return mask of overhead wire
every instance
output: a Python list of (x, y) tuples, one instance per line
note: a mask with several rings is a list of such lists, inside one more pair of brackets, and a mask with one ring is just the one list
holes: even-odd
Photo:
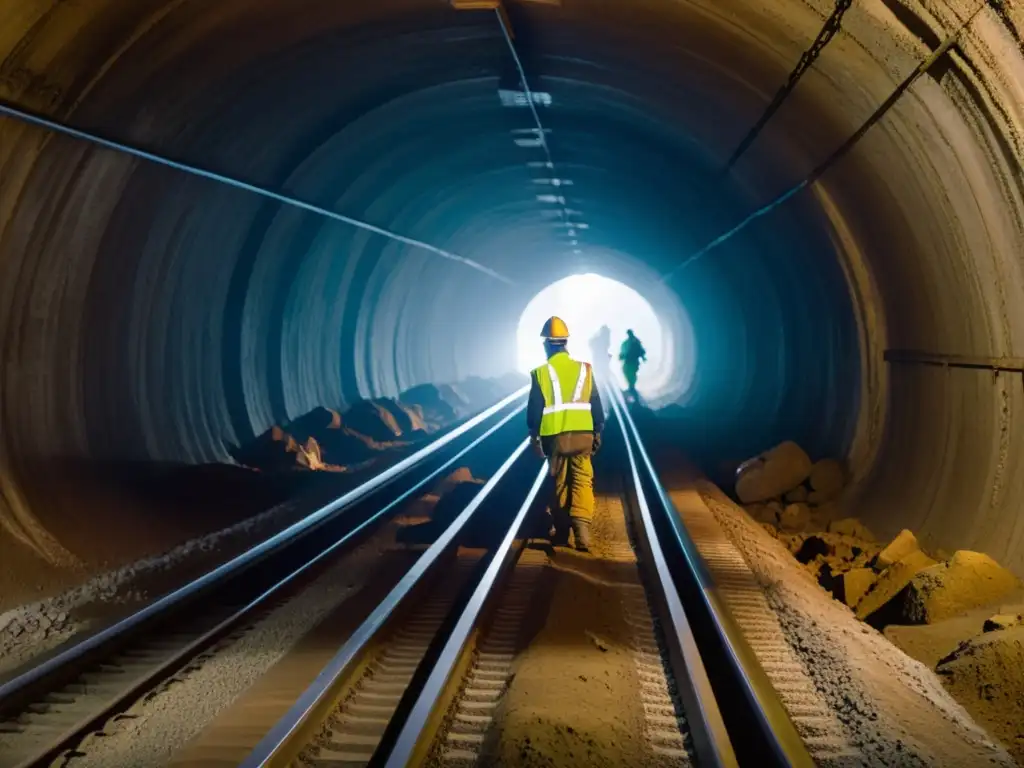
[[(494, 10), (508, 48), (513, 59), (518, 73), (525, 98), (530, 110), (544, 155), (553, 180), (560, 178), (547, 139), (546, 132), (537, 109), (533, 93), (530, 88), (526, 73), (509, 28), (507, 18), (500, 3)], [(568, 207), (564, 200), (564, 191), (559, 194), (563, 201), (560, 205), (559, 213), (563, 222), (569, 223), (569, 212)]]
[(690, 255), (661, 277), (661, 283), (667, 283), (679, 272), (743, 230), (753, 222), (774, 210), (817, 181), (836, 163), (845, 156), (919, 78), (930, 70), (955, 44), (977, 16), (988, 5), (988, 0), (983, 0), (979, 6), (924, 60), (903, 80), (889, 96), (855, 132), (817, 166), (801, 181), (749, 215), (733, 227)]
[(853, 0), (836, 0), (836, 5), (812, 44), (803, 54), (783, 85), (779, 89), (756, 123), (751, 128), (726, 162), (723, 172), (728, 172), (754, 142), (763, 129), (793, 91), (801, 78), (811, 67), (828, 44), (840, 30), (843, 17), (852, 5)]
[(395, 241), (433, 253), (444, 258), (464, 265), (509, 285), (515, 284), (512, 279), (474, 260), (423, 241), (400, 234), (379, 226), (333, 211), (290, 195), (160, 155), (123, 142), (107, 138), (93, 132), (88, 132), (28, 110), (5, 99), (0, 99), (0, 115), (5, 116), (112, 150), (251, 193), (386, 237)]

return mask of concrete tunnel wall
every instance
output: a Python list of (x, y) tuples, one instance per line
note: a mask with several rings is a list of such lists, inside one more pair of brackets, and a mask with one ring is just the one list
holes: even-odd
[(541, 110), (556, 161), (575, 182), (569, 200), (592, 223), (576, 259), (541, 215), (523, 153), (514, 152), (509, 131), (530, 125), (523, 110), (498, 108), (497, 87), (517, 87), (493, 13), (454, 11), (438, 0), (374, 2), (224, 0), (220, 2), (0, 0), (0, 97), (62, 120), (311, 200), (476, 259), (515, 278), (512, 287), (449, 260), (236, 191), (0, 117), (0, 436), (4, 527), (57, 560), (60, 546), (44, 533), (54, 515), (75, 514), (72, 489), (52, 480), (56, 461), (146, 460), (199, 462), (225, 459), (225, 446), (323, 402), (335, 405), (423, 382), (502, 373), (512, 365), (516, 316), (538, 289), (567, 274), (596, 270), (633, 284), (669, 319), (686, 311), (694, 332), (697, 373), (688, 389), (670, 392), (687, 407), (682, 440), (744, 455), (793, 436), (816, 455), (845, 454), (858, 482), (853, 507), (881, 534), (912, 526), (933, 546), (981, 548), (1024, 574), (1024, 388), (1019, 374), (884, 364), (886, 347), (991, 356), (1024, 356), (1024, 201), (1021, 159), (1024, 154), (1024, 7), (1012, 1), (982, 10), (945, 66), (919, 82), (825, 179), (686, 270), (662, 290), (656, 276), (801, 178), (855, 129), (931, 49), (977, 6), (963, 2), (871, 0), (853, 5), (839, 34), (728, 182), (714, 175), (821, 26), (831, 2), (641, 1), (563, 0), (560, 9), (521, 0), (508, 4), (532, 87), (553, 95), (554, 107)]

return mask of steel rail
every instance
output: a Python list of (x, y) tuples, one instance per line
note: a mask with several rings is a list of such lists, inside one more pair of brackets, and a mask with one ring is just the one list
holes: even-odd
[[(684, 602), (689, 623), (694, 629), (704, 663), (712, 672), (711, 681), (740, 763), (762, 766), (793, 766), (813, 768), (814, 762), (773, 686), (739, 628), (731, 617), (678, 513), (663, 486), (643, 445), (637, 428), (620, 393), (616, 392), (612, 405), (623, 415), (622, 423), (628, 426), (635, 452), (644, 468), (649, 500), (657, 506), (658, 516), (666, 529), (679, 563), (672, 571)], [(737, 706), (725, 707), (722, 702), (736, 702)]]
[(134, 679), (129, 686), (92, 710), (79, 721), (34, 753), (17, 764), (17, 768), (47, 764), (76, 743), (88, 732), (101, 725), (106, 719), (149, 690), (160, 680), (167, 678), (221, 638), (225, 636), (287, 589), (351, 543), (362, 533), (441, 475), (522, 412), (521, 407), (511, 412), (457, 453), (358, 525), (349, 530), (326, 548), (236, 610), (140, 677)]
[[(623, 439), (640, 520), (636, 528), (659, 593), (664, 630), (673, 662), (673, 671), (693, 741), (694, 751), (701, 765), (731, 768), (739, 765), (722, 713), (680, 595), (669, 568), (643, 487), (636, 455), (641, 450), (639, 438), (634, 431), (638, 451), (634, 451), (627, 428), (628, 410), (618, 388), (605, 387), (605, 394), (612, 407)], [(654, 470), (647, 464), (644, 468), (650, 473)]]
[[(428, 678), (416, 697), (404, 722), (392, 721), (371, 761), (371, 766), (383, 765), (387, 768), (402, 768), (415, 764), (414, 755), (431, 719), (436, 715), (437, 704), (450, 681), (488, 599), (501, 573), (508, 563), (516, 539), (520, 537), (527, 515), (548, 473), (546, 462), (540, 470), (533, 484), (456, 623), (431, 669)], [(392, 739), (391, 735), (399, 726), (401, 730)]]
[(528, 389), (524, 387), (481, 413), (448, 432), (433, 442), (287, 528), (186, 585), (156, 600), (134, 614), (121, 620), (27, 671), (0, 685), (0, 707), (9, 699), (57, 672), (74, 664), (86, 655), (118, 640), (134, 629), (261, 560), (346, 508), (362, 500), (405, 474), (421, 462), (429, 458), (446, 445), (494, 416), (525, 395)]
[(423, 581), (481, 505), (527, 449), (530, 441), (524, 440), (475, 495), (473, 499), (440, 536), (420, 557), (413, 566), (345, 643), (293, 705), (258, 744), (241, 764), (242, 768), (288, 765), (303, 747), (306, 732), (323, 721), (335, 703), (335, 697), (346, 678), (347, 673), (359, 660), (393, 615)]

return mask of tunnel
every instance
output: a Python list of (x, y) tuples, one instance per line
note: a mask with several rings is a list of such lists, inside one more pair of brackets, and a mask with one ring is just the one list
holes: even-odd
[[(0, 412), (3, 535), (59, 560), (58, 519), (92, 515), (66, 464), (228, 462), (231, 447), (322, 404), (339, 407), (365, 397), (392, 396), (416, 384), (500, 376), (516, 368), (518, 320), (533, 297), (558, 280), (585, 273), (619, 281), (647, 299), (665, 329), (672, 370), (651, 400), (669, 411), (678, 444), (702, 462), (739, 461), (784, 439), (797, 440), (813, 457), (842, 456), (855, 479), (852, 507), (883, 534), (910, 527), (932, 546), (982, 550), (1024, 574), (1024, 387), (1021, 382), (1024, 352), (1024, 54), (1024, 8), (1011, 2), (877, 0), (852, 4), (836, 34), (745, 154), (726, 172), (724, 165), (833, 12), (827, 2), (514, 0), (501, 12), (432, 0), (361, 2), (226, 0), (217, 3), (9, 0), (0, 4), (0, 93), (5, 103), (75, 128), (298, 199), (416, 241), (399, 239), (12, 118), (0, 117), (0, 326), (3, 373)], [(854, 133), (943, 39), (959, 32), (958, 41), (824, 175), (705, 253), (703, 247), (800, 183)]]

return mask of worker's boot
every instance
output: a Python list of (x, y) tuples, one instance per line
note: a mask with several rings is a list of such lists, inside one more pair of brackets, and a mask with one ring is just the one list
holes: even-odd
[(569, 542), (570, 525), (568, 521), (564, 521), (558, 516), (553, 516), (553, 523), (551, 541), (553, 547), (569, 547)]
[(591, 521), (583, 518), (573, 517), (571, 523), (575, 540), (575, 547), (578, 552), (590, 552), (591, 538), (590, 532)]

